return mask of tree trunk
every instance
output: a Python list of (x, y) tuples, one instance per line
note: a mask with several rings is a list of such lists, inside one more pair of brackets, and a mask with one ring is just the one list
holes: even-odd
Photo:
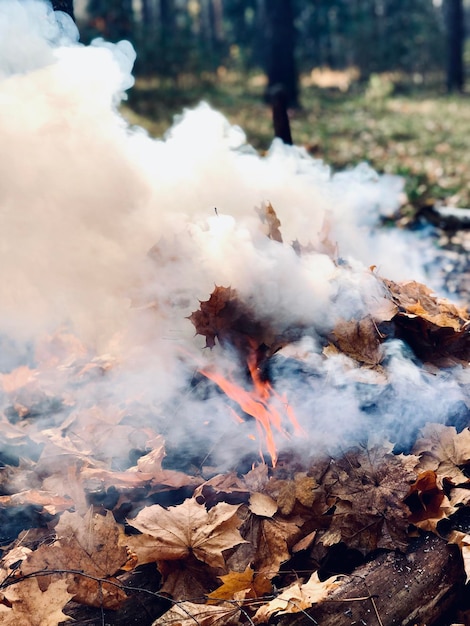
[(447, 88), (448, 92), (457, 91), (462, 92), (464, 88), (464, 68), (463, 53), (465, 33), (464, 28), (464, 21), (463, 0), (446, 0), (444, 7), (445, 9), (447, 45)]
[(281, 87), (285, 94), (288, 106), (298, 107), (298, 78), (295, 60), (295, 37), (293, 5), (291, 0), (266, 0), (264, 8), (266, 20), (266, 71), (268, 79), (268, 86), (265, 96), (269, 101), (270, 93), (274, 88), (277, 92)]

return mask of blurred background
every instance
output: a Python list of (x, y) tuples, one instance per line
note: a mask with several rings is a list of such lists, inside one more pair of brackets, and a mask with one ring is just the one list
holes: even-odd
[(161, 136), (181, 110), (205, 100), (245, 130), (249, 142), (259, 151), (267, 150), (273, 138), (273, 130), (270, 95), (280, 86), (289, 108), (293, 141), (337, 168), (350, 167), (366, 159), (377, 171), (405, 175), (410, 211), (439, 202), (456, 206), (470, 206), (468, 137), (470, 133), (470, 108), (465, 92), (465, 74), (470, 62), (470, 48), (466, 46), (465, 23), (470, 15), (470, 0), (254, 0), (66, 0), (57, 0), (55, 4), (74, 12), (83, 43), (99, 36), (111, 41), (129, 39), (137, 50), (136, 83), (122, 109), (129, 122), (144, 126), (152, 135)]

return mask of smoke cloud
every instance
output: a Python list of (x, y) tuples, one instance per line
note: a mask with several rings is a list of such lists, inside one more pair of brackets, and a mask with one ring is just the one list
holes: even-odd
[[(91, 351), (112, 353), (120, 364), (104, 380), (81, 389), (76, 406), (89, 406), (104, 399), (120, 402), (132, 397), (151, 407), (159, 427), (180, 446), (210, 422), (213, 440), (223, 437), (234, 449), (220, 454), (226, 460), (253, 447), (227, 413), (226, 400), (195, 378), (198, 366), (215, 362), (225, 371), (235, 366), (218, 346), (210, 354), (186, 317), (219, 285), (234, 287), (261, 320), (267, 320), (278, 333), (291, 326), (306, 328), (305, 337), (273, 359), (271, 375), (279, 392), (285, 392), (306, 432), (317, 442), (334, 447), (377, 426), (377, 422), (417, 426), (430, 418), (445, 422), (450, 406), (463, 401), (458, 384), (447, 375), (428, 376), (398, 341), (387, 346), (387, 384), (377, 385), (372, 372), (369, 380), (357, 381), (346, 356), (322, 358), (317, 334), (330, 331), (339, 318), (359, 317), (383, 297), (380, 284), (366, 268), (374, 263), (387, 278), (426, 280), (423, 260), (432, 253), (411, 233), (379, 231), (379, 219), (399, 206), (403, 182), (395, 177), (379, 176), (365, 164), (347, 172), (333, 173), (325, 163), (312, 159), (304, 149), (274, 141), (267, 155), (260, 157), (246, 142), (244, 133), (205, 103), (179, 116), (164, 138), (153, 140), (142, 129), (129, 127), (118, 111), (118, 104), (133, 82), (131, 71), (135, 55), (130, 43), (109, 44), (100, 40), (84, 47), (72, 21), (40, 0), (24, 2), (5, 0), (0, 5), (0, 146), (0, 215), (0, 334), (5, 347), (0, 364), (5, 373), (22, 362), (38, 363), (34, 347), (42, 336), (61, 328), (78, 336)], [(285, 246), (264, 236), (255, 208), (271, 201), (280, 220)], [(298, 256), (289, 243), (320, 248), (324, 225), (348, 266), (337, 266), (326, 253), (311, 252)]]

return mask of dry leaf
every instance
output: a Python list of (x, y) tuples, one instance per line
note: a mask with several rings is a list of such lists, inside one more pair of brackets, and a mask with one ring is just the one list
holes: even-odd
[(258, 516), (267, 517), (272, 517), (276, 512), (278, 508), (276, 501), (266, 494), (257, 492), (250, 495), (249, 504), (249, 508), (252, 513)]
[(465, 533), (458, 531), (453, 531), (448, 539), (449, 543), (455, 544), (459, 546), (462, 556), (463, 563), (466, 576), (466, 583), (470, 582), (470, 534)]
[[(111, 512), (104, 515), (95, 514), (90, 508), (84, 518), (76, 513), (63, 513), (56, 528), (57, 540), (52, 546), (42, 546), (32, 553), (21, 566), (22, 575), (42, 570), (73, 570), (83, 572), (86, 576), (66, 574), (67, 588), (75, 601), (92, 606), (101, 606), (112, 609), (117, 609), (128, 596), (115, 584), (107, 584), (105, 580), (114, 581), (113, 577), (128, 561), (128, 552), (124, 546), (119, 545), (121, 529), (116, 523)], [(46, 588), (51, 579), (42, 578), (40, 584), (42, 588)], [(101, 583), (87, 576), (101, 579)]]
[(28, 578), (20, 581), (6, 590), (3, 595), (11, 605), (11, 609), (0, 604), (0, 623), (4, 626), (56, 626), (60, 623), (72, 619), (63, 613), (62, 609), (73, 596), (67, 590), (67, 583), (64, 579), (53, 581), (44, 592), (39, 587), (37, 578)]
[(153, 623), (152, 626), (195, 626), (196, 623), (199, 626), (237, 626), (240, 614), (240, 610), (232, 605), (228, 606), (211, 606), (186, 602), (181, 602), (176, 604)]
[(268, 622), (273, 615), (297, 613), (311, 607), (314, 604), (321, 603), (328, 595), (332, 591), (340, 585), (338, 577), (333, 577), (321, 582), (315, 572), (305, 584), (296, 583), (284, 591), (273, 600), (262, 606), (258, 609), (253, 618), (254, 624), (264, 623)]
[(262, 204), (261, 208), (255, 208), (260, 218), (264, 228), (263, 229), (268, 238), (278, 242), (282, 244), (282, 236), (279, 228), (281, 224), (271, 203), (267, 202)]
[(376, 445), (352, 450), (331, 464), (324, 480), (325, 489), (336, 509), (331, 517), (331, 524), (321, 541), (327, 545), (331, 545), (341, 540), (350, 548), (356, 548), (366, 554), (376, 548), (405, 549), (407, 544), (408, 510), (403, 501), (409, 490), (409, 485), (416, 477), (414, 470), (418, 458), (412, 455), (395, 455), (391, 453), (392, 444), (385, 446)]
[(254, 571), (251, 566), (247, 566), (244, 572), (231, 572), (224, 576), (219, 576), (223, 584), (207, 596), (210, 604), (224, 600), (228, 600), (252, 598), (257, 598), (267, 593), (271, 593), (272, 587), (270, 581), (262, 575), (255, 575)]
[(413, 453), (420, 456), (418, 470), (434, 470), (440, 479), (448, 478), (456, 485), (467, 482), (468, 478), (459, 467), (470, 464), (470, 431), (468, 427), (458, 434), (455, 428), (437, 424), (428, 424), (422, 429), (420, 438), (416, 442)]
[(432, 519), (436, 520), (436, 522), (444, 516), (444, 512), (441, 506), (445, 497), (443, 490), (438, 487), (436, 473), (431, 470), (426, 470), (418, 475), (417, 480), (411, 485), (408, 493), (403, 502), (409, 507), (411, 514), (409, 520), (415, 524), (422, 521)]
[[(241, 521), (236, 515), (239, 507), (221, 502), (209, 510), (197, 503), (195, 499), (187, 499), (180, 505), (166, 509), (158, 505), (146, 507), (133, 519), (129, 520), (129, 524), (143, 533), (155, 538), (152, 556), (152, 560), (166, 560), (183, 559), (192, 554), (198, 559), (213, 567), (225, 568), (223, 551), (244, 542), (238, 530)], [(128, 546), (138, 554), (138, 551), (132, 542)]]
[(352, 320), (348, 321), (344, 320), (338, 322), (333, 331), (334, 338), (333, 342), (343, 353), (361, 363), (374, 366), (379, 364), (383, 357), (383, 352), (381, 344), (384, 337), (379, 332), (376, 325), (370, 316), (368, 316), (360, 320)]

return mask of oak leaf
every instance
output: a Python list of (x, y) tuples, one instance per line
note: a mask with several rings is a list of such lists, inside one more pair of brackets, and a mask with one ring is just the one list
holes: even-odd
[[(187, 499), (180, 505), (166, 509), (158, 505), (147, 507), (141, 510), (135, 518), (129, 521), (130, 525), (144, 533), (148, 551), (145, 557), (147, 562), (152, 561), (183, 559), (192, 554), (199, 560), (213, 567), (225, 568), (225, 561), (223, 555), (223, 551), (245, 542), (237, 529), (242, 522), (237, 516), (238, 506), (232, 505), (222, 502), (216, 505), (208, 511), (194, 499)], [(131, 537), (129, 547), (139, 555), (138, 536), (135, 542)]]
[(335, 589), (340, 585), (338, 577), (332, 577), (322, 582), (319, 579), (317, 573), (314, 573), (306, 583), (302, 584), (297, 582), (285, 590), (274, 599), (259, 608), (253, 618), (254, 624), (264, 623), (268, 622), (271, 617), (275, 615), (302, 612), (309, 608), (314, 604), (319, 604)]

